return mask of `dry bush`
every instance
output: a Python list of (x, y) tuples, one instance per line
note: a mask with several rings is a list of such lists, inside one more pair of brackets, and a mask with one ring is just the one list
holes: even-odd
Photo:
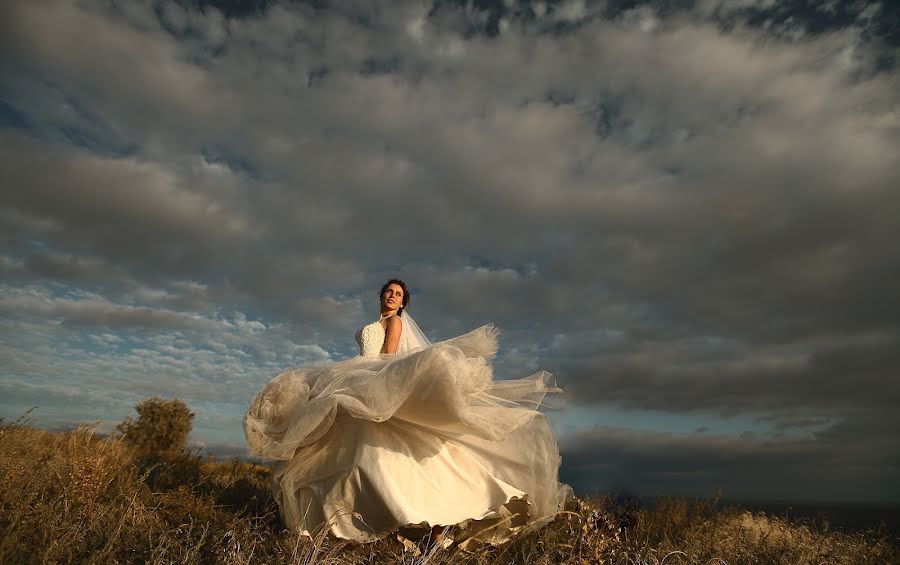
[(811, 524), (758, 514), (752, 514), (733, 507), (719, 507), (715, 498), (692, 502), (679, 498), (663, 498), (652, 508), (635, 509), (633, 525), (622, 530), (615, 537), (616, 543), (603, 543), (610, 538), (611, 529), (607, 526), (589, 527), (601, 535), (588, 535), (583, 538), (586, 548), (594, 549), (593, 562), (632, 564), (772, 564), (881, 564), (900, 563), (900, 548), (890, 536), (882, 532), (848, 533), (830, 530), (827, 524), (815, 527)]
[(137, 421), (128, 418), (116, 427), (124, 441), (140, 452), (157, 454), (164, 453), (176, 453), (184, 450), (191, 430), (191, 425), (194, 415), (183, 401), (176, 399), (166, 400), (155, 396), (137, 404), (135, 408), (139, 415)]
[(222, 461), (181, 452), (161, 458), (147, 467), (145, 451), (120, 439), (99, 437), (86, 427), (65, 433), (52, 433), (25, 426), (0, 422), (0, 563), (217, 563), (228, 564), (279, 563), (490, 564), (603, 563), (629, 565), (672, 564), (873, 563), (900, 563), (900, 552), (887, 535), (839, 533), (801, 523), (717, 507), (715, 500), (691, 503), (681, 499), (664, 500), (652, 509), (612, 497), (572, 501), (567, 510), (544, 528), (516, 536), (507, 544), (467, 553), (424, 543), (411, 550), (392, 537), (366, 545), (333, 539), (320, 532), (311, 540), (283, 529), (269, 487), (272, 472), (265, 466), (236, 460)]

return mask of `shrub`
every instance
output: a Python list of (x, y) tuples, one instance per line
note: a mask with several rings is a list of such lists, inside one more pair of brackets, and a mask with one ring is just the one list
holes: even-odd
[(183, 401), (178, 399), (167, 400), (154, 396), (139, 403), (135, 407), (140, 417), (135, 421), (129, 417), (116, 427), (124, 441), (142, 453), (154, 453), (163, 454), (184, 451), (191, 428), (191, 423), (194, 415)]

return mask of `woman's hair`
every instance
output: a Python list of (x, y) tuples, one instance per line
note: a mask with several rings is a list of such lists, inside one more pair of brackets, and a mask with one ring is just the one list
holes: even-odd
[(410, 297), (409, 292), (405, 284), (402, 280), (398, 279), (389, 279), (382, 287), (379, 294), (379, 298), (383, 297), (383, 296), (389, 285), (394, 284), (399, 285), (403, 292), (402, 305), (398, 310), (397, 315), (402, 314), (404, 308), (408, 305)]

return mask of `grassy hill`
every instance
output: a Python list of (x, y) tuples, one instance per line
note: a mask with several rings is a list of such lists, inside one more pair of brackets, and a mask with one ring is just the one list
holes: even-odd
[(615, 503), (609, 499), (575, 500), (567, 512), (539, 531), (521, 535), (505, 546), (485, 548), (471, 554), (439, 548), (407, 549), (395, 538), (364, 545), (319, 536), (315, 541), (300, 537), (282, 528), (276, 506), (268, 491), (269, 468), (247, 462), (219, 460), (185, 452), (146, 453), (117, 438), (96, 436), (88, 427), (60, 434), (0, 421), (0, 563), (118, 563), (155, 562), (248, 564), (253, 563), (598, 563), (645, 564), (900, 563), (900, 551), (887, 533), (846, 534), (827, 528), (718, 506), (713, 502), (690, 502), (678, 499), (666, 500), (649, 509)]

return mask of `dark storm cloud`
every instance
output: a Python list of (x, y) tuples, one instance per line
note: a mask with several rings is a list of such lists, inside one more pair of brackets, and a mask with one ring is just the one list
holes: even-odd
[[(103, 265), (83, 258), (63, 255), (52, 253), (37, 253), (27, 256), (24, 262), (24, 269), (35, 275), (74, 281), (84, 278), (96, 276), (97, 271), (103, 271)], [(112, 273), (102, 273), (108, 276)]]
[(834, 501), (863, 500), (878, 502), (894, 499), (899, 495), (895, 479), (900, 469), (898, 461), (875, 451), (858, 449), (847, 451), (845, 442), (831, 442), (829, 438), (734, 438), (699, 435), (686, 436), (598, 427), (561, 446), (563, 455), (562, 478), (571, 482), (575, 488), (588, 490), (594, 485), (635, 493), (655, 494), (677, 492), (693, 496), (711, 497), (718, 488), (724, 498), (755, 498), (767, 500), (797, 500), (803, 493), (816, 492), (821, 499)]
[[(898, 391), (896, 369), (899, 364), (900, 338), (890, 333), (841, 341), (761, 347), (737, 346), (712, 339), (680, 340), (644, 340), (627, 336), (619, 337), (602, 352), (593, 352), (586, 358), (575, 353), (569, 357), (567, 339), (557, 340), (555, 353), (561, 358), (559, 373), (572, 375), (571, 384), (582, 399), (618, 403), (630, 408), (677, 410), (765, 411), (770, 410), (836, 410), (843, 412), (863, 405), (887, 411)], [(584, 343), (574, 347), (590, 347)]]
[[(750, 461), (763, 463), (805, 452), (816, 465), (846, 446), (869, 446), (896, 458), (899, 443), (882, 432), (895, 424), (889, 413), (900, 365), (900, 255), (892, 244), (900, 238), (900, 81), (889, 63), (897, 52), (891, 3), (831, 3), (826, 7), (764, 2), (455, 3), (370, 5), (270, 2), (73, 3), (63, 1), (3, 5), (0, 45), (16, 58), (3, 60), (2, 121), (0, 263), (6, 286), (4, 331), (18, 337), (5, 359), (29, 358), (28, 374), (40, 373), (40, 357), (54, 351), (39, 336), (157, 329), (176, 341), (227, 342), (221, 363), (182, 344), (153, 343), (144, 355), (181, 378), (192, 375), (185, 358), (202, 369), (194, 393), (203, 398), (202, 379), (273, 369), (292, 355), (317, 359), (352, 352), (351, 332), (375, 312), (376, 290), (386, 277), (400, 274), (413, 287), (413, 311), (432, 337), (447, 337), (489, 320), (501, 326), (504, 370), (551, 368), (576, 404), (683, 413), (751, 414), (783, 437), (751, 444)], [(740, 448), (742, 439), (716, 440), (714, 431), (686, 439), (636, 435), (630, 438), (658, 448), (662, 462), (684, 444), (701, 461)], [(627, 471), (648, 461), (615, 447)], [(586, 452), (624, 440), (583, 438)], [(812, 429), (820, 434), (797, 444), (789, 437)]]

